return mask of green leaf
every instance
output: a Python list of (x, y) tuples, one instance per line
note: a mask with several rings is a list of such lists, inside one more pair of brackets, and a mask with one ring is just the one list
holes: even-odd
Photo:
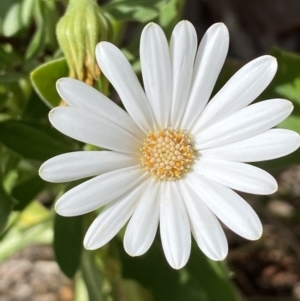
[(55, 1), (42, 1), (45, 6), (46, 12), (47, 12), (44, 17), (45, 27), (45, 34), (46, 40), (45, 42), (47, 46), (47, 50), (54, 51), (52, 52), (57, 51), (58, 45), (58, 44), (56, 36), (56, 25), (59, 21), (60, 15), (57, 9), (57, 6)]
[(21, 14), (21, 18), (24, 25), (28, 26), (30, 23), (34, 9), (34, 5), (36, 2), (36, 0), (23, 0), (22, 3)]
[(11, 194), (18, 202), (16, 206), (15, 205), (14, 210), (23, 210), (33, 199), (46, 185), (46, 182), (41, 179), (38, 175), (29, 178), (24, 181), (23, 181), (15, 186), (14, 187)]
[(39, 26), (33, 36), (27, 49), (25, 54), (25, 58), (26, 60), (30, 60), (39, 54), (43, 47), (45, 42), (45, 31), (44, 26)]
[(288, 99), (292, 101), (294, 105), (294, 110), (292, 114), (300, 116), (300, 72), (299, 74), (300, 66), (300, 57), (299, 55), (283, 51), (277, 48), (275, 48), (271, 51), (271, 55), (277, 59), (278, 65), (278, 69), (276, 74), (273, 80), (267, 89), (261, 95), (260, 99), (265, 99), (279, 97)]
[(41, 101), (39, 97), (35, 92), (33, 89), (32, 92), (23, 111), (21, 116), (22, 120), (34, 121), (43, 120), (48, 120), (48, 117), (49, 109), (45, 104), (45, 103)]
[(150, 292), (143, 287), (136, 281), (130, 279), (126, 279), (121, 281), (119, 289), (123, 291), (126, 299), (132, 301), (154, 301), (154, 300)]
[(298, 104), (300, 105), (300, 77), (294, 79), (290, 82), (281, 84), (277, 86), (276, 85), (275, 91), (280, 95), (281, 95), (286, 98), (292, 100)]
[(299, 83), (300, 76), (299, 72), (300, 64), (300, 56), (296, 54), (284, 51), (278, 48), (273, 48), (270, 54), (276, 58), (278, 63), (278, 69), (274, 78), (267, 90), (267, 94), (275, 93), (279, 96), (289, 96), (284, 94), (284, 90), (281, 90), (282, 86), (284, 86), (288, 84), (293, 83), (294, 86), (296, 80), (296, 87), (298, 87)]
[(17, 251), (31, 244), (49, 244), (53, 240), (52, 221), (49, 210), (47, 210), (44, 206), (37, 202), (33, 202), (23, 211), (21, 213), (17, 212), (13, 212), (9, 224), (7, 232), (2, 236), (0, 252), (0, 263)]
[(2, 233), (5, 227), (9, 216), (12, 210), (15, 203), (16, 203), (14, 199), (5, 191), (2, 185), (0, 187), (0, 234)]
[(228, 277), (227, 271), (219, 266), (219, 263), (215, 263), (206, 258), (197, 246), (193, 246), (191, 256), (186, 267), (180, 270), (175, 270), (170, 267), (166, 261), (160, 242), (156, 238), (154, 243), (146, 254), (142, 256), (133, 258), (127, 255), (123, 250), (123, 245), (119, 241), (119, 250), (122, 262), (122, 274), (124, 278), (134, 279), (150, 290), (153, 295), (155, 301), (166, 301), (164, 300), (181, 301), (237, 301), (236, 294)]
[(131, 257), (125, 253), (122, 242), (115, 239), (109, 244), (118, 242), (118, 249), (114, 246), (120, 253), (122, 264), (122, 274), (124, 278), (134, 279), (150, 290), (153, 295), (155, 301), (163, 301), (167, 300), (178, 301), (184, 300), (189, 301), (190, 299), (183, 296), (186, 292), (180, 282), (180, 277), (179, 272), (172, 269), (167, 263), (162, 250), (160, 241), (156, 238), (150, 249), (145, 255), (137, 257)]
[(80, 264), (81, 259), (83, 235), (83, 222), (84, 218), (83, 216), (69, 217), (65, 217), (58, 215), (55, 216), (54, 231), (54, 250), (56, 259), (62, 271), (70, 278), (72, 278), (76, 272)]
[(8, 174), (17, 169), (18, 166), (21, 158), (20, 157), (19, 155), (12, 151), (1, 145), (0, 146), (0, 154), (1, 162), (0, 160), (1, 173), (1, 177), (4, 179)]
[(187, 269), (191, 278), (192, 278), (198, 289), (202, 290), (203, 300), (214, 301), (237, 301), (238, 299), (232, 285), (230, 281), (226, 270), (222, 266), (223, 263), (218, 262), (214, 262), (210, 260), (195, 246), (193, 246), (191, 256), (187, 265)]
[(60, 78), (68, 76), (68, 67), (65, 58), (54, 60), (46, 63), (40, 66), (33, 71), (30, 76), (32, 84), (36, 92), (45, 103), (51, 108), (59, 105), (61, 99), (56, 90), (56, 81)]
[(159, 7), (158, 7), (161, 2), (166, 2), (163, 0), (111, 0), (108, 4), (104, 6), (104, 10), (109, 14), (115, 19), (120, 21), (121, 20), (125, 20), (136, 21), (144, 23), (154, 19), (158, 16), (159, 12)]
[(170, 38), (173, 30), (176, 25), (182, 18), (182, 12), (186, 1), (184, 0), (167, 0), (169, 1), (164, 1), (160, 3), (159, 8), (160, 10), (158, 18), (158, 23), (163, 28), (165, 33), (168, 38)]
[(31, 124), (19, 121), (10, 120), (0, 123), (0, 142), (8, 148), (14, 151), (26, 159), (30, 159), (44, 161), (56, 155), (70, 151), (74, 149), (74, 145), (70, 140), (59, 133), (56, 130), (44, 125), (37, 123), (33, 123)]
[(11, 4), (3, 20), (3, 26), (2, 30), (4, 36), (10, 37), (14, 35), (22, 29), (23, 25), (21, 15), (21, 2), (14, 0)]
[[(300, 117), (295, 115), (292, 115), (290, 116), (278, 125), (279, 128), (283, 128), (292, 130), (298, 132), (300, 135)], [(300, 162), (300, 157), (299, 160)]]
[(172, 25), (173, 28), (178, 18), (179, 17), (177, 3), (178, 5), (178, 0), (169, 0), (171, 1), (164, 2), (162, 3), (161, 8), (161, 12), (159, 18), (160, 22), (159, 23), (161, 26), (165, 28), (166, 27), (171, 23), (173, 23), (173, 27)]
[(12, 36), (19, 32), (22, 28), (27, 27), (30, 23), (32, 15), (34, 3), (38, 0), (21, 0), (23, 1), (15, 0), (1, 0), (0, 21), (3, 19), (3, 34), (6, 36)]
[(1, 0), (1, 6), (0, 15), (0, 19), (1, 19), (5, 18), (6, 14), (7, 14), (11, 7), (12, 6), (16, 3), (17, 3), (17, 0)]
[[(8, 52), (7, 48), (3, 47), (0, 47), (0, 68), (6, 71), (6, 73), (10, 72), (14, 72), (11, 70), (15, 70), (15, 66), (22, 65), (23, 58), (20, 56), (21, 55), (14, 50), (16, 49), (10, 49)], [(2, 72), (1, 75), (3, 75)]]
[(8, 73), (1, 74), (0, 77), (0, 84), (6, 84), (13, 83), (18, 81), (22, 78), (22, 74), (21, 73), (11, 72), (6, 72)]
[(41, 50), (43, 49), (46, 39), (46, 28), (45, 24), (44, 19), (47, 13), (46, 11), (44, 2), (40, 0), (36, 0), (35, 3), (35, 16), (36, 30), (30, 42), (25, 54), (25, 60), (29, 60), (33, 58), (38, 55)]

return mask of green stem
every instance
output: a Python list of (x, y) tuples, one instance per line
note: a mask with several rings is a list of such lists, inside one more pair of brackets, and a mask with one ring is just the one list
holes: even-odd
[(93, 259), (93, 253), (90, 251), (84, 251), (82, 255), (82, 259), (81, 268), (82, 276), (84, 280), (89, 296), (89, 300), (92, 301), (103, 301), (102, 291), (101, 290), (103, 277), (102, 276), (97, 268), (95, 263)]

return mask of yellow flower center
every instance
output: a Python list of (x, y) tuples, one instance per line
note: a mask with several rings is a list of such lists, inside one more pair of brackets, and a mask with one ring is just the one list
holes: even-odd
[(139, 148), (142, 154), (141, 159), (141, 164), (144, 169), (150, 172), (151, 175), (159, 180), (176, 180), (181, 178), (190, 168), (194, 160), (195, 154), (191, 144), (191, 137), (187, 132), (180, 130), (175, 130), (171, 128), (167, 128), (156, 132), (149, 132), (148, 137), (144, 140), (143, 147)]

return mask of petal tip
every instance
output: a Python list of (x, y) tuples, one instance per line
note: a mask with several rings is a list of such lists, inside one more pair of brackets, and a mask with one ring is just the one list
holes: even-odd
[(269, 182), (267, 183), (266, 184), (264, 191), (262, 191), (262, 195), (270, 195), (274, 193), (278, 190), (278, 185), (276, 180), (271, 175), (269, 178)]
[(104, 245), (100, 243), (95, 240), (95, 236), (91, 233), (88, 231), (91, 229), (89, 229), (84, 238), (83, 245), (85, 249), (90, 250), (95, 250), (100, 248)]
[(190, 21), (186, 20), (183, 20), (178, 23), (177, 24), (175, 27), (175, 28), (179, 26), (181, 26), (192, 27), (190, 26), (194, 27), (192, 23)]
[(297, 150), (300, 146), (300, 134), (296, 133), (298, 132), (293, 132), (296, 134), (296, 138), (297, 146), (296, 144), (297, 148), (294, 150)]
[(105, 41), (103, 41), (99, 42), (96, 46), (97, 48), (101, 48), (106, 47), (109, 45), (113, 45), (109, 42)]
[(123, 243), (124, 248), (127, 254), (132, 257), (135, 257), (143, 255), (146, 251), (147, 250), (142, 250), (145, 248), (141, 248), (139, 245), (135, 244), (136, 246), (128, 241), (127, 237), (126, 236), (126, 232), (125, 235)]
[(94, 250), (94, 249), (91, 244), (89, 239), (87, 239), (87, 235), (86, 235), (83, 242), (83, 245), (86, 250)]
[(222, 261), (225, 260), (228, 254), (228, 250), (227, 252), (219, 256), (219, 257), (218, 261)]
[(179, 258), (175, 259), (174, 258), (170, 260), (170, 258), (166, 258), (169, 264), (173, 269), (178, 270), (179, 270), (185, 266), (187, 262), (189, 257), (188, 257), (184, 259), (182, 257), (181, 261)]
[(214, 24), (207, 30), (218, 30), (223, 34), (227, 35), (229, 38), (229, 32), (227, 27), (223, 22), (219, 22)]
[(97, 44), (95, 48), (95, 51), (96, 53), (100, 51), (101, 45), (103, 42), (101, 42)]
[(101, 56), (106, 54), (106, 52), (111, 51), (115, 46), (112, 44), (106, 41), (103, 41), (101, 42), (96, 45), (96, 49), (95, 50), (97, 59), (101, 58)]
[(227, 257), (228, 253), (228, 245), (226, 242), (226, 245), (220, 246), (214, 246), (213, 248), (207, 249), (201, 249), (201, 250), (205, 256), (206, 256), (210, 259), (214, 261), (222, 261)]
[(42, 177), (43, 181), (44, 179), (45, 181), (43, 173), (44, 172), (43, 168), (44, 170), (44, 164), (42, 164), (39, 169), (38, 172), (38, 173), (41, 179)]
[(57, 80), (56, 83), (56, 88), (58, 89), (59, 86), (63, 84), (64, 80), (64, 78), (61, 78)]
[(248, 237), (244, 237), (247, 239), (252, 241), (259, 240), (261, 237), (263, 232), (262, 225), (259, 229), (255, 229), (252, 233), (249, 233)]
[(215, 261), (221, 261), (225, 260), (228, 254), (228, 249), (226, 252), (219, 254), (218, 254), (212, 258), (209, 258)]
[(176, 270), (180, 270), (182, 268), (187, 264), (185, 263), (181, 263), (179, 264), (171, 265), (172, 268)]
[(277, 58), (271, 55), (263, 55), (262, 57), (273, 62), (277, 62)]
[(276, 180), (275, 181), (273, 184), (273, 189), (271, 194), (275, 193), (278, 189), (278, 184)]
[(65, 208), (66, 207), (62, 205), (64, 204), (60, 201), (60, 199), (55, 203), (54, 208), (57, 214), (58, 214), (65, 217), (70, 217), (75, 215), (73, 214), (69, 211), (69, 210)]
[(147, 24), (144, 28), (141, 35), (141, 39), (146, 33), (148, 33), (149, 31), (160, 30), (162, 31), (161, 27), (157, 24), (153, 22), (151, 22)]
[(138, 254), (137, 254), (130, 252), (125, 249), (126, 253), (131, 257), (136, 257), (140, 255)]
[(287, 100), (286, 101), (286, 107), (289, 112), (289, 114), (293, 111), (294, 107), (293, 103), (291, 101)]
[(148, 28), (152, 26), (158, 26), (159, 28), (159, 25), (154, 22), (149, 22), (145, 27), (145, 28), (148, 27)]
[(56, 116), (56, 111), (61, 107), (57, 107), (53, 108), (53, 109), (49, 111), (48, 116), (50, 123), (54, 126), (53, 122), (53, 118), (55, 114)]
[(61, 91), (63, 88), (64, 82), (63, 78), (61, 78), (57, 80), (56, 83), (56, 89), (61, 98), (62, 98)]
[(55, 113), (55, 111), (56, 111), (58, 107), (54, 107), (56, 108), (51, 109), (48, 114), (49, 115), (53, 115), (51, 114)]
[(57, 214), (62, 215), (60, 214), (61, 208), (61, 207), (58, 201), (57, 201), (54, 206), (54, 210), (55, 210)]
[(270, 68), (273, 72), (275, 77), (276, 70), (277, 72), (278, 65), (277, 58), (276, 58), (272, 56), (268, 55), (270, 63)]
[(276, 59), (274, 56), (268, 55), (264, 55), (258, 58), (257, 59), (257, 60), (261, 60), (263, 61), (262, 64), (271, 71), (272, 71), (274, 77), (278, 67), (277, 57)]
[(132, 251), (134, 250), (129, 250), (125, 248), (126, 253), (130, 256), (133, 257), (135, 257), (143, 255), (145, 252), (145, 251), (140, 250)]
[(68, 94), (68, 92), (74, 87), (75, 89), (78, 85), (78, 84), (82, 83), (82, 82), (76, 79), (67, 77), (65, 77), (58, 79), (56, 82), (56, 89), (61, 98), (62, 99), (67, 102), (65, 99)]

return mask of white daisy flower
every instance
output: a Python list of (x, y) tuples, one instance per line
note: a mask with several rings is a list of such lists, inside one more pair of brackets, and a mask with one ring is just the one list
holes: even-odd
[(228, 51), (229, 37), (227, 27), (221, 23), (211, 26), (204, 36), (198, 49), (195, 28), (187, 21), (182, 21), (174, 28), (169, 46), (161, 27), (153, 23), (146, 26), (142, 32), (140, 44), (140, 55), (144, 90), (140, 84), (128, 61), (117, 47), (107, 42), (101, 42), (96, 49), (96, 56), (100, 68), (119, 94), (126, 111), (122, 109), (98, 91), (77, 80), (66, 78), (60, 79), (57, 84), (58, 93), (70, 106), (54, 108), (50, 113), (50, 121), (55, 128), (66, 135), (83, 142), (107, 149), (109, 151), (85, 151), (62, 154), (47, 161), (40, 168), (41, 177), (50, 182), (67, 182), (89, 177), (95, 177), (66, 192), (56, 203), (55, 208), (59, 215), (72, 216), (85, 214), (105, 205), (104, 209), (91, 225), (84, 239), (84, 246), (88, 249), (97, 249), (109, 242), (128, 221), (124, 239), (124, 248), (132, 257), (144, 254), (151, 246), (159, 226), (163, 249), (168, 262), (175, 270), (183, 267), (189, 258), (191, 246), (191, 233), (203, 253), (213, 260), (222, 260), (227, 256), (228, 244), (219, 220), (238, 235), (250, 240), (257, 240), (262, 235), (262, 225), (257, 215), (247, 202), (233, 190), (262, 195), (271, 194), (277, 190), (276, 180), (268, 173), (247, 163), (277, 158), (295, 151), (300, 145), (299, 135), (292, 131), (273, 128), (291, 113), (293, 107), (290, 101), (282, 99), (271, 99), (247, 106), (260, 95), (274, 77), (277, 67), (276, 59), (268, 55), (257, 58), (240, 69), (213, 98), (209, 101), (214, 86)]

